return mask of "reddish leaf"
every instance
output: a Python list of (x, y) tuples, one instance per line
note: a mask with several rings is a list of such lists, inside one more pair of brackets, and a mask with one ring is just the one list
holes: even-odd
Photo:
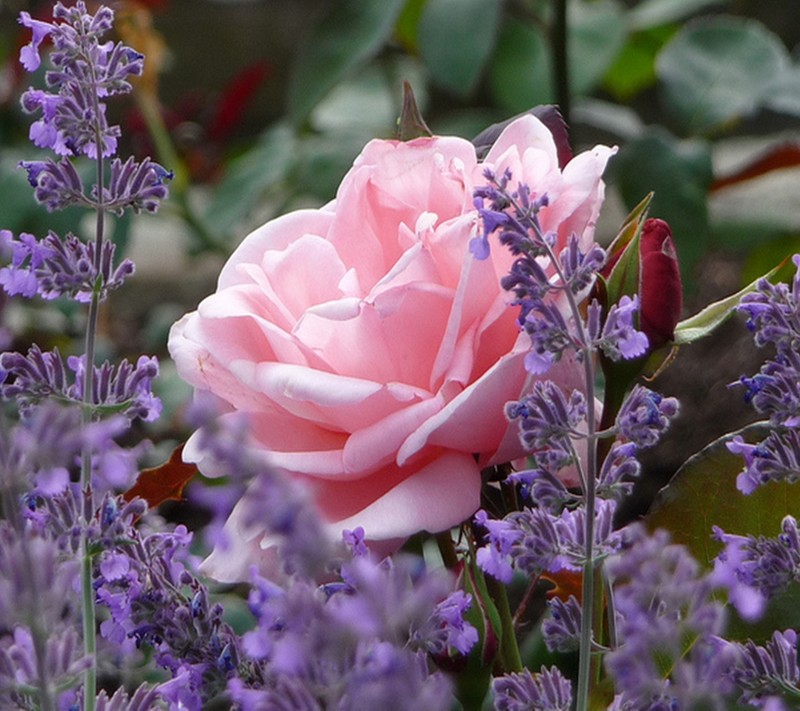
[(541, 578), (555, 584), (554, 588), (547, 591), (547, 595), (550, 599), (557, 597), (565, 603), (572, 594), (579, 602), (582, 598), (582, 592), (583, 574), (579, 572), (567, 570), (562, 570), (556, 573), (542, 573)]
[(183, 443), (172, 452), (168, 461), (157, 467), (142, 470), (138, 477), (136, 482), (124, 495), (125, 500), (129, 501), (138, 496), (146, 500), (152, 509), (167, 500), (182, 500), (184, 488), (197, 472), (196, 466), (192, 464), (186, 464), (182, 460)]
[(709, 186), (712, 192), (734, 184), (757, 178), (769, 172), (780, 169), (800, 167), (800, 144), (794, 143), (784, 143), (770, 148), (765, 152), (736, 171), (726, 176), (717, 179)]

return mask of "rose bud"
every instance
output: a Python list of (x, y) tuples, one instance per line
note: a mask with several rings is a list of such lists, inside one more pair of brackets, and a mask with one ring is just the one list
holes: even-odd
[(650, 218), (644, 222), (640, 239), (640, 271), (639, 276), (640, 316), (640, 329), (647, 335), (652, 351), (673, 340), (675, 328), (680, 319), (682, 307), (682, 285), (677, 254), (668, 224), (660, 219)]

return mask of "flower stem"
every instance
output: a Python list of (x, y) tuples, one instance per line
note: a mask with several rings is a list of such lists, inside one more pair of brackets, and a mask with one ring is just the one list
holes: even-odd
[[(89, 548), (88, 527), (94, 515), (94, 499), (91, 479), (92, 461), (92, 452), (88, 442), (83, 445), (80, 487), (83, 493), (83, 508), (81, 540), (81, 585), (84, 653), (91, 661), (84, 673), (83, 711), (94, 711), (96, 703), (97, 668), (96, 663), (96, 615), (93, 579), (93, 562)], [(83, 391), (82, 396), (84, 429), (90, 425), (93, 417), (93, 381), (96, 352), (96, 336), (98, 324), (100, 300), (100, 283), (93, 290), (88, 312), (85, 338)], [(95, 127), (96, 165), (96, 188), (95, 269), (100, 273), (105, 222), (103, 142), (99, 124)], [(99, 115), (98, 93), (94, 91), (95, 115)]]
[(514, 618), (511, 612), (506, 586), (488, 574), (486, 580), (487, 588), (496, 607), (501, 621), (501, 634), (500, 659), (504, 673), (520, 672), (524, 669), (517, 641)]
[[(565, 288), (565, 293), (576, 329), (577, 340), (581, 345), (581, 357), (583, 364), (586, 389), (587, 413), (587, 449), (586, 466), (582, 473), (581, 480), (584, 488), (585, 524), (585, 545), (582, 587), (582, 610), (578, 677), (576, 693), (577, 711), (588, 711), (592, 671), (592, 657), (595, 590), (595, 567), (594, 548), (595, 526), (597, 459), (597, 426), (595, 408), (595, 375), (592, 349), (577, 302), (570, 288)], [(543, 240), (549, 254), (550, 259), (563, 285), (568, 283), (560, 263), (550, 246)], [(578, 459), (578, 469), (582, 468)]]

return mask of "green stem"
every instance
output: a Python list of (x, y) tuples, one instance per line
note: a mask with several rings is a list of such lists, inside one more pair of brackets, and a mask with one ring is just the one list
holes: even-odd
[(571, 104), (569, 86), (568, 41), (568, 31), (567, 10), (568, 0), (555, 0), (554, 17), (552, 32), (553, 76), (557, 104), (566, 124), (570, 125)]
[[(585, 469), (578, 458), (576, 465), (580, 474), (584, 492), (585, 518), (585, 544), (582, 587), (582, 613), (579, 658), (579, 668), (576, 692), (577, 711), (587, 711), (589, 707), (589, 697), (592, 675), (594, 611), (595, 593), (595, 565), (594, 550), (597, 460), (597, 426), (595, 408), (595, 377), (593, 355), (578, 305), (571, 291), (568, 287), (564, 292), (568, 302), (577, 334), (577, 341), (583, 345), (581, 354), (586, 388), (587, 416), (587, 455)], [(544, 240), (551, 261), (562, 284), (568, 283), (558, 259)]]
[(511, 612), (505, 585), (488, 574), (485, 579), (490, 596), (494, 602), (501, 620), (501, 636), (500, 657), (503, 673), (520, 672), (524, 669), (516, 636), (514, 618)]
[[(81, 594), (82, 600), (84, 653), (91, 661), (84, 673), (84, 690), (83, 711), (94, 711), (96, 704), (97, 681), (96, 646), (96, 616), (92, 557), (89, 549), (88, 526), (94, 515), (95, 507), (91, 478), (92, 450), (88, 444), (83, 445), (80, 485), (83, 495), (83, 507), (81, 533)], [(99, 275), (89, 305), (85, 338), (83, 391), (82, 395), (84, 428), (88, 428), (93, 418), (93, 379), (96, 356), (96, 338), (99, 314), (101, 281)], [(97, 121), (95, 127), (96, 167), (96, 196), (95, 209), (96, 217), (94, 265), (97, 275), (101, 273), (102, 255), (105, 222), (103, 142), (100, 125)], [(95, 115), (100, 115), (98, 93), (94, 90), (93, 95)], [(93, 65), (90, 59), (87, 63), (92, 72), (92, 79), (96, 82)]]
[(436, 542), (444, 564), (447, 569), (452, 571), (457, 568), (459, 561), (452, 538), (450, 530), (448, 530), (435, 534)]

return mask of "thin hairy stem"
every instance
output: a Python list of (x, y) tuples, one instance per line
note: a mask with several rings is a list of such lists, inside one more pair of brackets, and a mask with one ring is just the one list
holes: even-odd
[[(81, 488), (84, 494), (83, 519), (81, 538), (81, 582), (84, 652), (91, 661), (84, 674), (84, 692), (83, 705), (84, 711), (94, 711), (96, 699), (96, 614), (93, 581), (93, 565), (87, 532), (89, 523), (94, 515), (94, 499), (91, 479), (92, 453), (89, 444), (84, 444), (82, 453)], [(89, 305), (86, 328), (83, 392), (83, 422), (85, 427), (91, 423), (93, 415), (93, 380), (96, 355), (96, 337), (98, 324), (100, 300), (100, 283), (94, 288)], [(96, 167), (96, 190), (95, 269), (100, 272), (105, 221), (103, 143), (99, 121), (95, 127)], [(96, 90), (93, 94), (95, 116), (100, 114), (98, 95)], [(89, 64), (94, 79), (94, 69), (90, 60)]]
[[(578, 711), (587, 711), (591, 679), (595, 583), (594, 578), (595, 569), (594, 550), (597, 464), (597, 425), (595, 411), (595, 373), (591, 346), (585, 330), (578, 304), (571, 290), (566, 288), (564, 292), (567, 299), (575, 327), (578, 342), (582, 344), (580, 352), (584, 372), (587, 406), (587, 449), (586, 466), (582, 476), (586, 512), (585, 521), (585, 546), (582, 587), (582, 612), (578, 679), (576, 693)], [(560, 263), (547, 242), (543, 240), (550, 259), (562, 284), (566, 284), (567, 280)]]

